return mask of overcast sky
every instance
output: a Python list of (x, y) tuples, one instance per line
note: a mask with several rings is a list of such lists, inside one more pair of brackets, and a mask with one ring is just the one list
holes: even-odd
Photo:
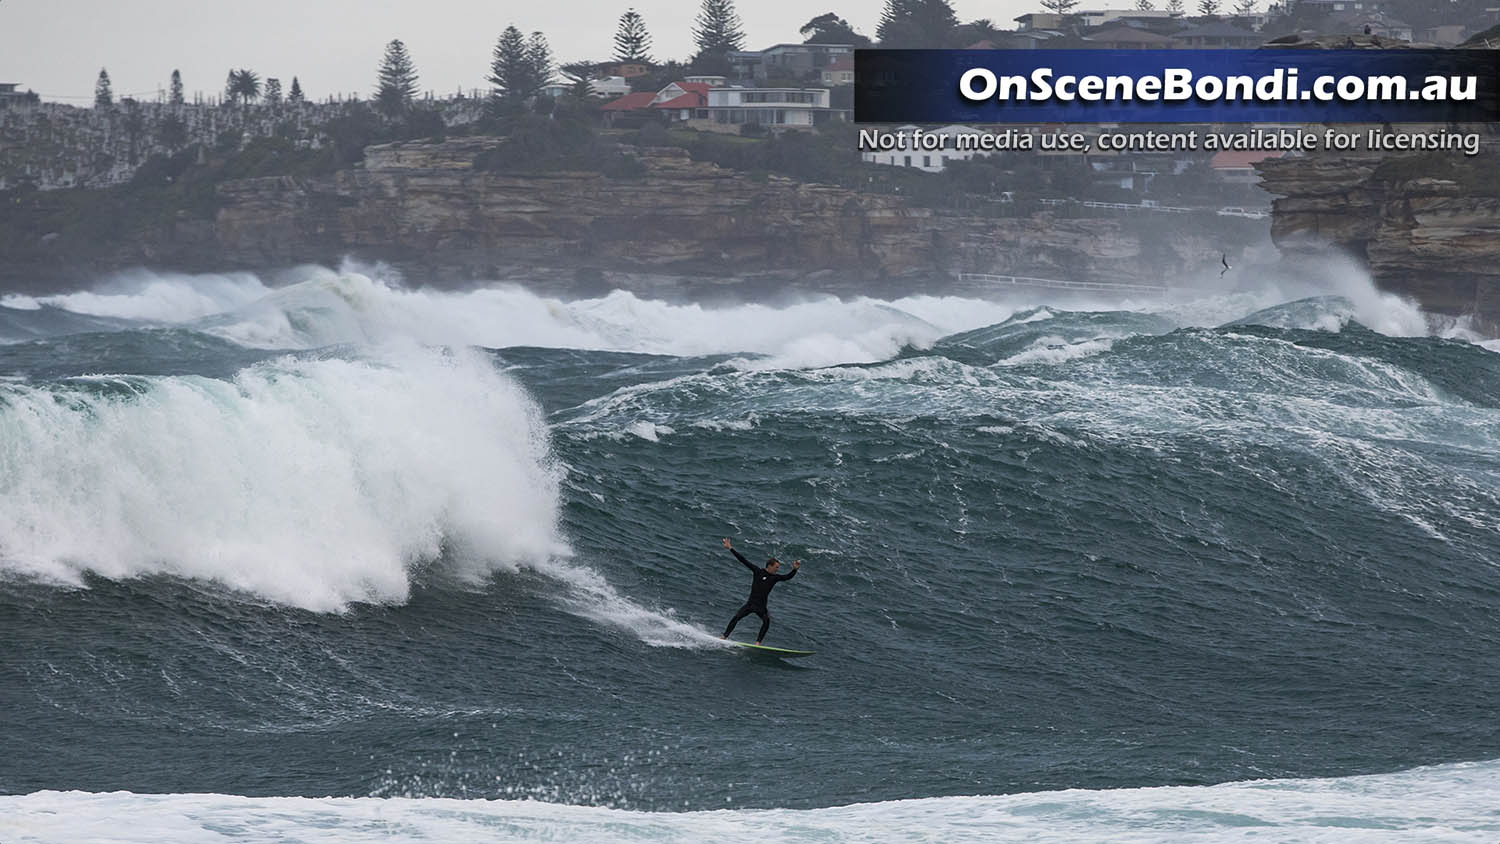
[[(551, 2), (499, 2), (480, 0), (421, 0), (417, 2), (382, 2), (378, 0), (257, 0), (232, 4), (217, 0), (0, 0), (0, 82), (16, 82), (50, 99), (88, 104), (100, 66), (109, 70), (115, 94), (150, 98), (167, 85), (171, 69), (180, 68), (189, 98), (193, 92), (219, 93), (229, 68), (245, 67), (281, 80), (285, 89), (295, 74), (311, 99), (342, 91), (370, 95), (385, 42), (402, 38), (415, 60), (423, 89), (443, 93), (483, 86), (492, 48), (506, 25), (545, 32), (561, 61), (609, 58), (616, 22), (633, 0), (555, 0)], [(796, 30), (815, 14), (834, 10), (866, 35), (873, 35), (884, 0), (741, 0), (737, 3), (751, 49), (801, 39)], [(692, 51), (691, 28), (700, 0), (634, 0), (654, 40), (653, 54), (659, 59), (688, 57)], [(1017, 14), (1040, 9), (1038, 0), (952, 0), (961, 21), (986, 17), (1007, 28)], [(1106, 0), (1098, 7), (1129, 6), (1127, 0)]]

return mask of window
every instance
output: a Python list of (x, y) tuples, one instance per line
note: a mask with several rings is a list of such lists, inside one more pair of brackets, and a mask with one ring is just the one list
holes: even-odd
[(805, 104), (813, 104), (816, 100), (816, 95), (810, 92), (764, 91), (748, 91), (741, 94), (741, 102), (748, 104), (792, 103)]
[(912, 162), (912, 159), (910, 155), (906, 155), (904, 158), (904, 166), (911, 166)]
[(922, 162), (924, 167), (931, 167), (930, 155), (923, 155), (923, 160)]

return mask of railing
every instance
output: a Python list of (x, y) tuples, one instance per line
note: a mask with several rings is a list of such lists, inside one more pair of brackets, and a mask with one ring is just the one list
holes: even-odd
[(1000, 286), (1105, 292), (1166, 293), (1169, 289), (1164, 285), (1156, 285), (1120, 282), (1097, 282), (1064, 280), (1033, 277), (979, 273), (958, 273), (958, 281), (982, 284), (988, 286)]
[(1175, 213), (1191, 213), (1200, 209), (1182, 207), (1135, 204), (1043, 198), (1039, 200), (1041, 204), (1049, 206), (1072, 205), (1078, 205), (1083, 207), (1133, 211), (1145, 211)]

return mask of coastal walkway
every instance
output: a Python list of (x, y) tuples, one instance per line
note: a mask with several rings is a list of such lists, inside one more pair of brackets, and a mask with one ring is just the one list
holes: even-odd
[(1077, 281), (1021, 276), (980, 273), (958, 273), (957, 278), (960, 283), (975, 291), (991, 291), (1006, 288), (1022, 288), (1100, 292), (1164, 294), (1168, 291), (1167, 285), (1160, 285), (1120, 282)]

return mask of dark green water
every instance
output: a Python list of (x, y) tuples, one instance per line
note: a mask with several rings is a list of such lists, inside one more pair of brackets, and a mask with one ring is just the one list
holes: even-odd
[[(1194, 327), (1142, 312), (1035, 310), (866, 363), (790, 368), (767, 359), (512, 347), (476, 352), (338, 345), (283, 355), (180, 327), (77, 334), (0, 347), (0, 712), (0, 793), (64, 790), (311, 796), (513, 797), (650, 810), (827, 806), (911, 798), (1362, 774), (1500, 756), (1500, 567), (1500, 355), (1461, 340), (1383, 336), (1349, 320), (1338, 332), (1271, 326), (1318, 301), (1257, 316), (1258, 324)], [(718, 649), (711, 641), (746, 594), (749, 575), (718, 546), (725, 535), (753, 558), (805, 559), (800, 575), (773, 593), (770, 644), (819, 651), (792, 663)]]

